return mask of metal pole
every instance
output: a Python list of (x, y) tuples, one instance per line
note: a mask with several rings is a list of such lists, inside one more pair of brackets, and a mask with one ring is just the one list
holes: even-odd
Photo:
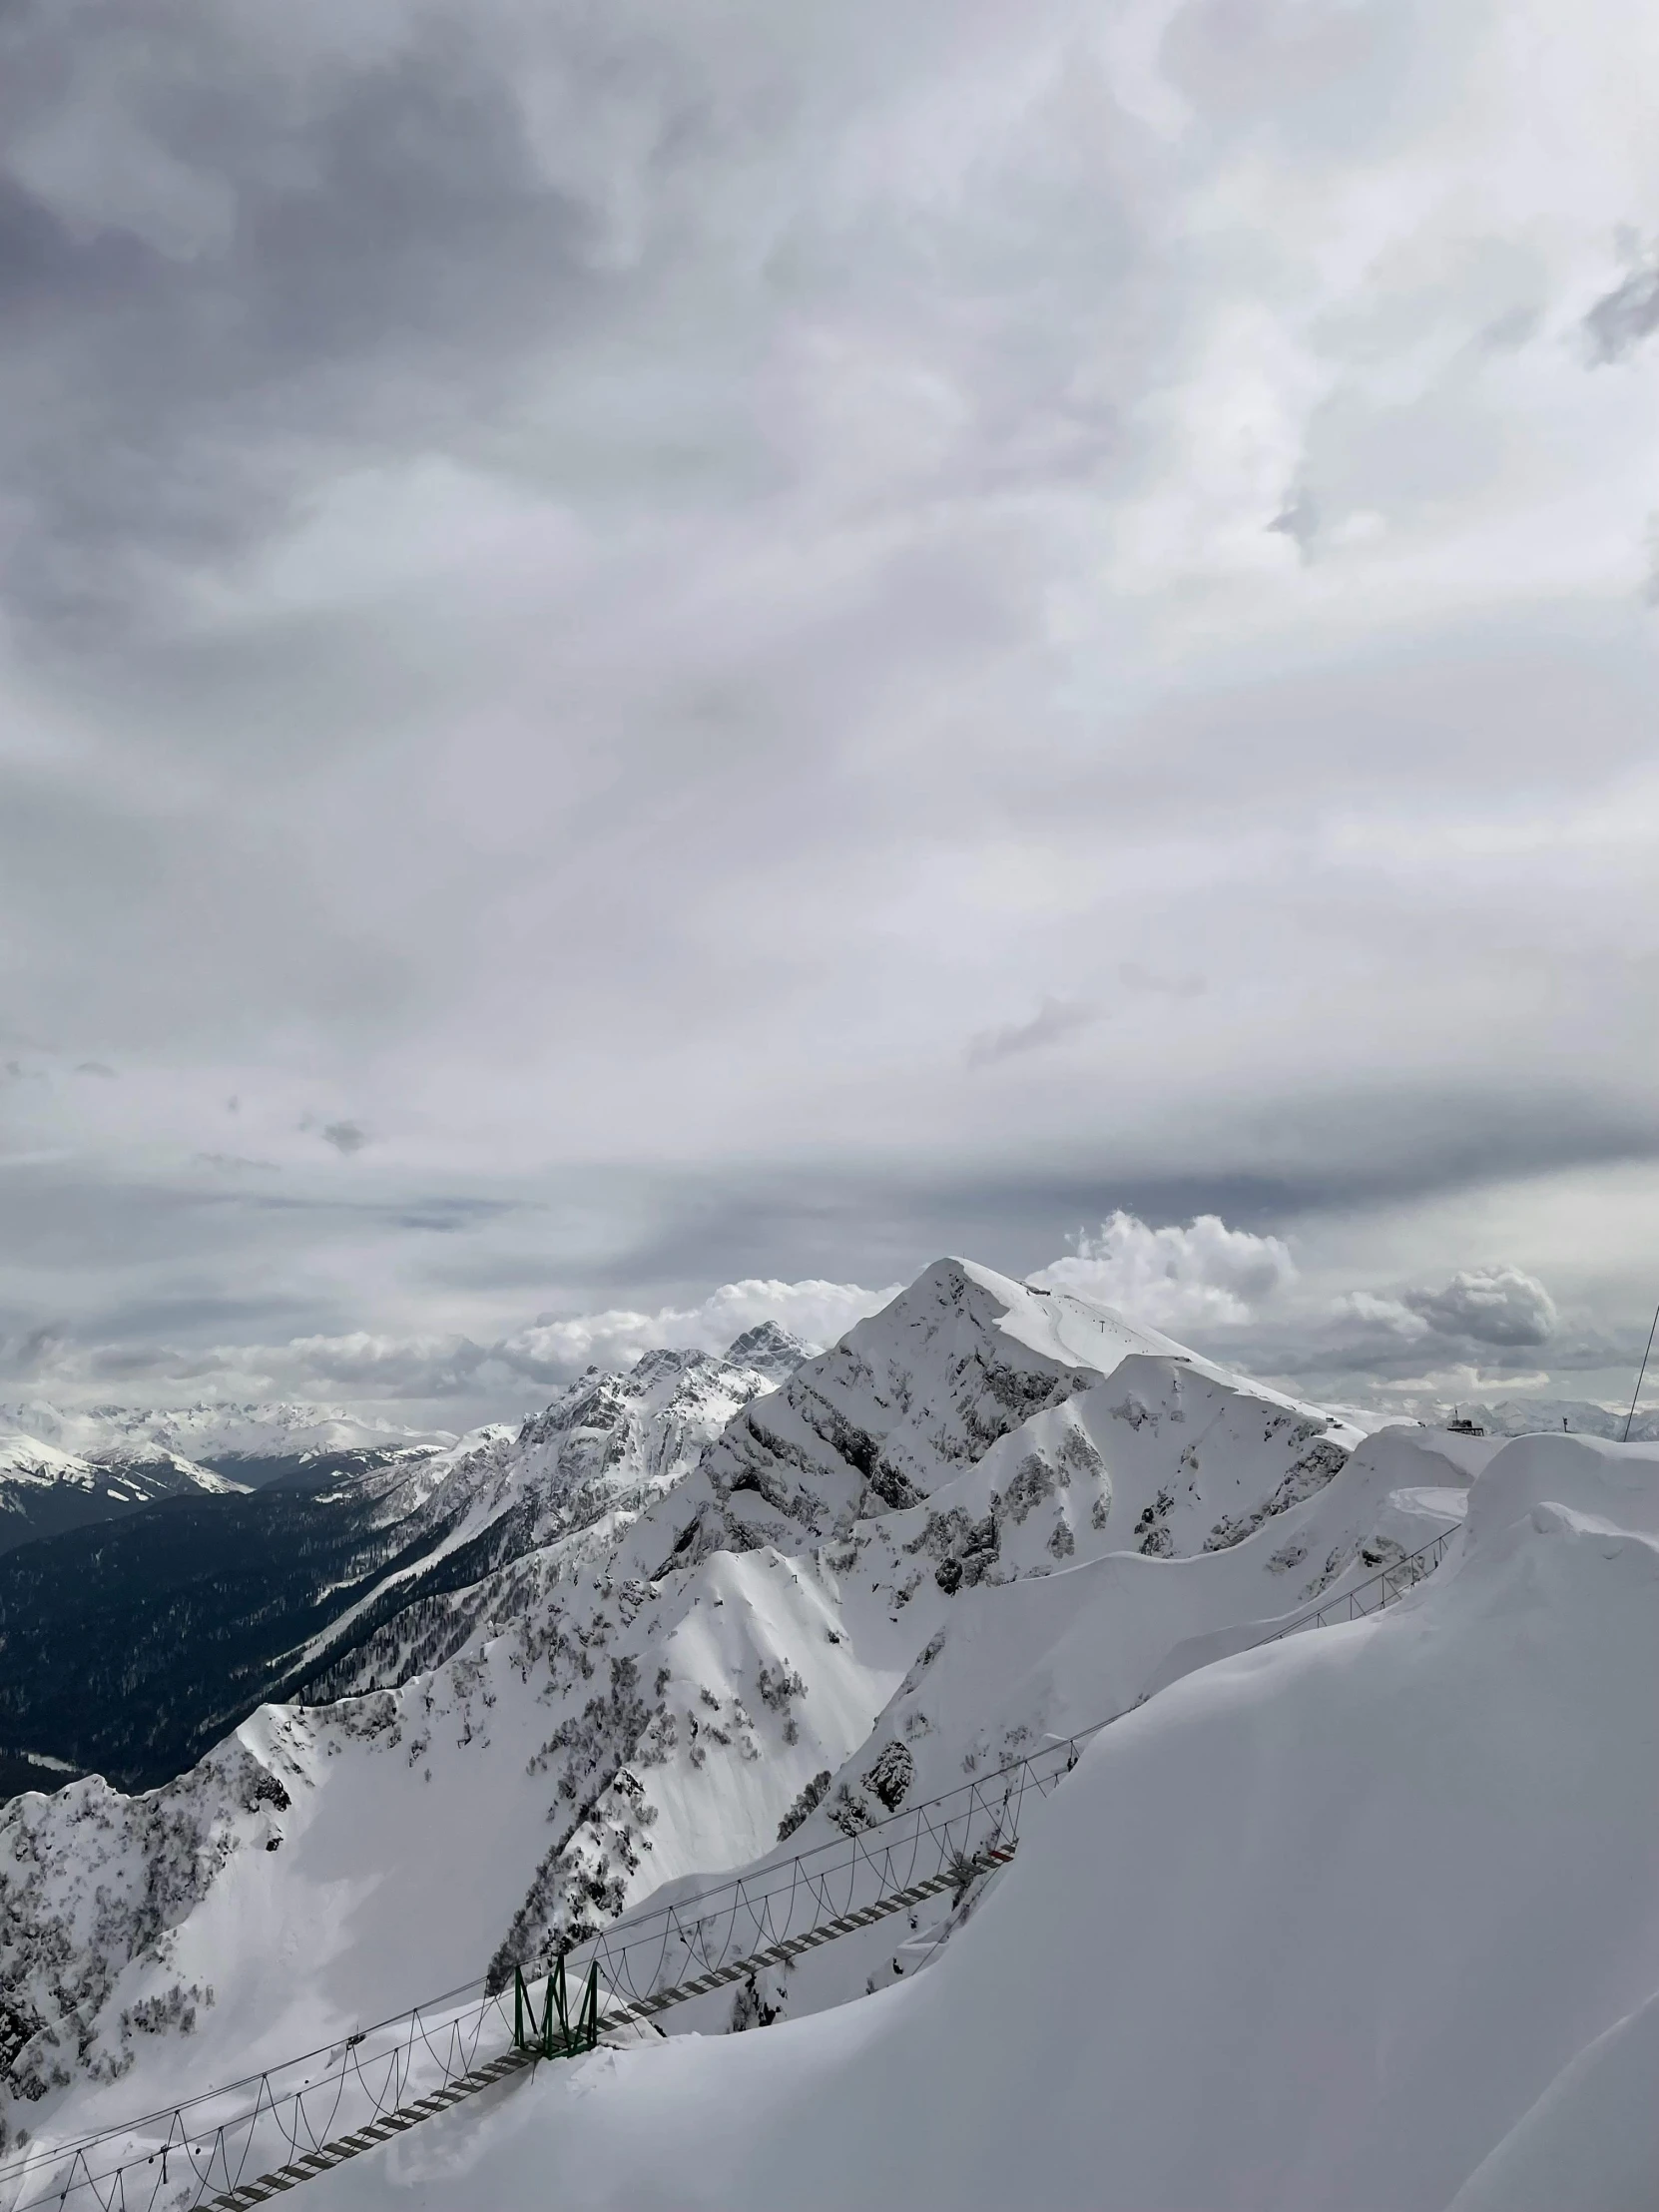
[(1647, 1365), (1652, 1352), (1656, 1332), (1659, 1332), (1659, 1307), (1656, 1307), (1654, 1320), (1638, 1375), (1636, 1384), (1621, 1440), (1628, 1442), (1634, 1414), (1638, 1402)]

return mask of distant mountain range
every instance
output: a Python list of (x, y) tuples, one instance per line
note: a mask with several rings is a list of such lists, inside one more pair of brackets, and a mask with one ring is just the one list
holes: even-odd
[(182, 1408), (139, 1408), (105, 1404), (67, 1410), (39, 1399), (0, 1408), (0, 1429), (20, 1432), (74, 1454), (110, 1463), (140, 1458), (159, 1449), (196, 1465), (230, 1475), (245, 1487), (259, 1487), (296, 1469), (337, 1466), (372, 1458), (377, 1462), (410, 1446), (444, 1447), (457, 1442), (453, 1431), (417, 1431), (385, 1420), (368, 1419), (341, 1407), (282, 1401), (235, 1404), (204, 1403)]
[(203, 1405), (176, 1410), (141, 1410), (107, 1405), (66, 1412), (43, 1399), (0, 1407), (0, 1554), (32, 1540), (115, 1518), (163, 1498), (226, 1495), (276, 1484), (311, 1486), (343, 1472), (370, 1473), (412, 1450), (433, 1452), (454, 1446), (457, 1438), (446, 1432), (417, 1432), (359, 1418), (341, 1409), (300, 1404)]
[[(1507, 1436), (1560, 1431), (1623, 1440), (1628, 1409), (1609, 1407), (1598, 1402), (1572, 1399), (1528, 1397), (1488, 1402), (1471, 1402), (1458, 1406), (1455, 1411), (1486, 1429), (1489, 1434)], [(1659, 1406), (1637, 1407), (1629, 1427), (1629, 1441), (1659, 1441)]]
[(247, 1486), (152, 1441), (139, 1441), (130, 1449), (71, 1452), (35, 1435), (0, 1428), (0, 1553), (26, 1542), (125, 1514), (163, 1498), (186, 1494), (224, 1496)]

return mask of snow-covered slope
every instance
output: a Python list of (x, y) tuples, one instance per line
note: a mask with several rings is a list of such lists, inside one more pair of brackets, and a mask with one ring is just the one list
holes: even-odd
[[(1358, 1433), (1090, 1306), (947, 1261), (774, 1393), (736, 1405), (695, 1471), (681, 1476), (731, 1381), (685, 1358), (576, 1387), (521, 1435), (460, 1456), (421, 1509), (455, 1511), (457, 1532), (519, 1516), (531, 1546), (465, 1590), (464, 1642), (433, 1669), (341, 1704), (262, 1711), (180, 1784), (132, 1801), (92, 1781), (11, 1807), (0, 1826), (7, 1899), (4, 1993), (19, 2027), (15, 2082), (44, 2094), (23, 2124), (81, 2125), (182, 2092), (201, 2074), (203, 2043), (178, 2028), (213, 1986), (215, 2069), (265, 2062), (607, 1919), (661, 1887), (763, 1858), (794, 1821), (856, 1823), (872, 1764), (895, 1741), (912, 1763), (898, 1798), (1050, 1730), (1101, 1717), (1242, 1626), (1281, 1617), (1456, 1519), (1468, 1476), (1418, 1431), (1366, 1465), (1347, 1456)], [(801, 1984), (796, 2010), (850, 1992)], [(846, 1785), (805, 1813), (822, 1776)], [(903, 1764), (881, 1767), (886, 1804)]]
[(452, 2114), (314, 2184), (318, 2212), (420, 2212), (533, 2202), (556, 2173), (596, 2208), (654, 2205), (753, 2212), (882, 2206), (1236, 2212), (1634, 2212), (1659, 2200), (1654, 2073), (1659, 2041), (1659, 1451), (1552, 1436), (1510, 1443), (1474, 1479), (1461, 1551), (1388, 1613), (1223, 1661), (1186, 1677), (1106, 1732), (1025, 1831), (1019, 1857), (932, 1965), (866, 2000), (738, 2038), (679, 2037), (558, 2066), (493, 2104)]

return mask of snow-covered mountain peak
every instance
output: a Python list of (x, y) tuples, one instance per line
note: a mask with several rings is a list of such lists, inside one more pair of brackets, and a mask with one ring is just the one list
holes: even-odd
[[(383, 1616), (393, 1587), (427, 1576), (424, 1593), (406, 1616), (394, 1613), (341, 1657), (338, 1634), (368, 1609), (366, 1601), (316, 1643), (314, 1657), (323, 1666), (314, 1686), (328, 1696), (401, 1684), (417, 1668), (431, 1669), (477, 1634), (531, 1606), (567, 1602), (551, 1595), (584, 1569), (606, 1570), (635, 1522), (685, 1478), (736, 1413), (775, 1387), (769, 1376), (699, 1350), (658, 1349), (624, 1372), (588, 1370), (516, 1429), (496, 1425), (475, 1431), (446, 1453), (412, 1461), (400, 1495), (417, 1508), (405, 1532), (429, 1540), (418, 1567), (400, 1568), (372, 1602)], [(443, 1562), (470, 1559), (473, 1569), (458, 1585)]]
[(20, 1482), (47, 1484), (57, 1481), (73, 1482), (84, 1487), (91, 1482), (91, 1467), (86, 1459), (18, 1429), (0, 1432), (0, 1477)]
[(651, 1574), (694, 1563), (716, 1549), (783, 1548), (849, 1530), (857, 1521), (914, 1506), (1034, 1415), (1097, 1383), (1133, 1359), (1161, 1360), (1324, 1422), (1324, 1415), (1233, 1377), (1166, 1337), (1076, 1294), (1023, 1284), (971, 1262), (949, 1256), (934, 1263), (880, 1312), (854, 1326), (835, 1347), (798, 1367), (780, 1388), (731, 1424), (674, 1501), (681, 1522), (671, 1551), (651, 1561), (631, 1548), (634, 1569)]
[(1073, 1292), (1010, 1279), (976, 1263), (954, 1258), (937, 1262), (921, 1281), (934, 1285), (940, 1302), (954, 1305), (974, 1301), (977, 1313), (995, 1313), (994, 1326), (1032, 1350), (1065, 1366), (1085, 1366), (1108, 1374), (1130, 1353), (1157, 1354), (1190, 1362), (1196, 1358), (1187, 1348), (1158, 1331), (1131, 1321), (1114, 1309)]
[(538, 1525), (544, 1538), (601, 1509), (642, 1505), (683, 1478), (708, 1446), (739, 1411), (775, 1388), (771, 1375), (757, 1367), (745, 1367), (699, 1350), (660, 1348), (646, 1352), (632, 1369), (613, 1373), (588, 1372), (519, 1428), (514, 1455), (515, 1481), (538, 1498)]
[(728, 1347), (724, 1357), (728, 1363), (770, 1376), (775, 1382), (782, 1382), (806, 1360), (817, 1356), (824, 1348), (805, 1343), (784, 1326), (770, 1319), (745, 1331)]

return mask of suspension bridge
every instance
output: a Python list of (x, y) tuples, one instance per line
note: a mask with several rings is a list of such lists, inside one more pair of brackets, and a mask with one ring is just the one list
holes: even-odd
[[(948, 1892), (955, 1900), (1016, 1855), (1024, 1810), (1047, 1797), (1075, 1767), (1085, 1745), (1121, 1715), (1116, 1715), (870, 1826), (612, 1925), (502, 1989), (476, 1980), (335, 2042), (184, 2102), (80, 2138), (31, 2146), (0, 2163), (0, 2206), (11, 2212), (54, 2206), (68, 2212), (247, 2212), (537, 2064), (592, 2049), (602, 2036), (636, 2032), (679, 2003), (790, 1963), (812, 1950)], [(1272, 1628), (1247, 1649), (1382, 1610), (1433, 1572), (1455, 1531), (1448, 1531), (1347, 1591)]]

